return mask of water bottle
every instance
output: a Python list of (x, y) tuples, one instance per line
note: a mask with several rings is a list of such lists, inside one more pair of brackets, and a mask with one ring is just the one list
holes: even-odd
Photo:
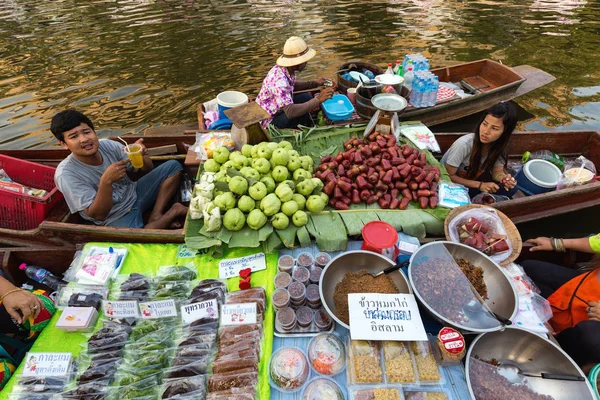
[(435, 106), (437, 103), (437, 96), (439, 88), (439, 80), (438, 76), (434, 75), (433, 78), (433, 85), (431, 101), (431, 106)]
[(19, 267), (19, 269), (24, 271), (27, 276), (31, 279), (37, 282), (45, 285), (56, 291), (59, 286), (67, 284), (62, 280), (43, 268), (23, 263)]
[(394, 68), (393, 69), (393, 73), (397, 75), (398, 75), (398, 73), (401, 67), (401, 63), (400, 60), (396, 60), (396, 63)]
[(388, 67), (386, 71), (385, 70), (385, 74), (395, 75), (394, 74), (394, 72), (392, 67), (392, 63), (388, 63)]
[(422, 107), (423, 89), (423, 82), (421, 74), (419, 72), (415, 72), (412, 87), (409, 100), (413, 107), (418, 108)]
[(414, 77), (414, 70), (412, 62), (412, 60), (409, 60), (406, 67), (404, 76), (405, 82), (404, 80), (404, 85), (408, 90), (412, 90), (412, 85)]

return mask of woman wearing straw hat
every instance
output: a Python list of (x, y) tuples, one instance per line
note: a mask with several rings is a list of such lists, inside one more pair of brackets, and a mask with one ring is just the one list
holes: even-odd
[(309, 113), (333, 95), (334, 88), (328, 87), (321, 89), (319, 94), (313, 98), (309, 93), (294, 95), (293, 92), (308, 89), (317, 88), (323, 85), (328, 79), (323, 77), (312, 81), (300, 82), (296, 81), (296, 73), (305, 69), (308, 60), (312, 59), (316, 53), (314, 49), (309, 49), (304, 40), (294, 35), (286, 41), (283, 51), (283, 55), (279, 57), (276, 64), (268, 73), (264, 81), (256, 101), (271, 117), (261, 122), (265, 128), (270, 123), (280, 128), (294, 128), (300, 125), (311, 126), (311, 122)]

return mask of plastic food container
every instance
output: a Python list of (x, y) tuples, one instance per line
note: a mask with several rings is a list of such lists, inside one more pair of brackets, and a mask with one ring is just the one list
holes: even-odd
[(292, 276), (294, 280), (303, 284), (303, 285), (307, 285), (309, 281), (310, 275), (308, 268), (304, 267), (297, 267), (293, 272)]
[(69, 331), (76, 332), (74, 331), (90, 332), (93, 330), (98, 318), (98, 311), (93, 307), (66, 307), (63, 311), (55, 327)]
[(405, 400), (420, 400), (424, 399), (431, 400), (447, 400), (450, 398), (446, 389), (429, 389), (413, 388), (409, 388), (404, 390)]
[(310, 270), (309, 282), (312, 284), (318, 284), (320, 280), (320, 277), (322, 273), (323, 269), (320, 267), (312, 267)]
[(311, 284), (306, 287), (306, 298), (307, 302), (310, 307), (315, 309), (320, 308), (322, 304), (321, 302), (318, 285), (314, 284)]
[(413, 363), (412, 357), (408, 347), (408, 343), (393, 341), (384, 341), (382, 343), (386, 377), (387, 377), (387, 382), (394, 383), (399, 383), (403, 384), (416, 382), (416, 372)]
[(366, 224), (365, 224), (362, 230), (362, 235), (364, 240), (361, 249), (378, 253), (394, 261), (395, 261), (399, 254), (399, 250), (397, 246), (398, 238), (398, 234), (391, 224), (381, 221), (372, 221)]
[(278, 258), (278, 267), (279, 271), (284, 272), (291, 273), (294, 266), (294, 260), (292, 256), (288, 255), (284, 255)]
[(349, 350), (350, 355), (349, 360), (349, 383), (383, 383), (383, 373), (380, 361), (380, 353), (378, 343), (373, 341), (355, 340), (349, 342)]
[(350, 118), (354, 112), (354, 108), (347, 96), (339, 94), (334, 94), (332, 98), (322, 103), (322, 107), (324, 112), (329, 120), (335, 121), (344, 120)]
[(296, 326), (297, 320), (294, 310), (289, 307), (285, 307), (278, 310), (276, 316), (277, 321), (280, 325), (282, 330), (286, 331), (290, 331)]
[(417, 372), (420, 384), (438, 384), (444, 379), (440, 368), (434, 355), (429, 341), (416, 341), (411, 343), (410, 341), (412, 350), (414, 355)]
[(285, 289), (278, 289), (273, 292), (272, 297), (272, 301), (273, 307), (277, 310), (282, 309), (280, 308), (288, 307), (290, 303), (290, 297), (289, 292)]
[(302, 396), (302, 400), (344, 400), (344, 395), (342, 390), (336, 382), (327, 378), (320, 377), (310, 381), (304, 390)]
[(324, 267), (328, 264), (331, 259), (331, 256), (327, 253), (325, 252), (321, 252), (316, 255), (315, 260), (315, 265), (320, 267)]
[(328, 330), (330, 329), (332, 325), (332, 321), (329, 315), (324, 309), (320, 309), (315, 312), (314, 317), (314, 321), (316, 328), (322, 331)]
[(312, 324), (314, 315), (314, 313), (312, 309), (306, 306), (302, 306), (297, 309), (296, 313), (297, 321), (299, 326), (304, 328), (308, 327)]
[(304, 386), (308, 379), (310, 372), (306, 356), (300, 349), (292, 347), (284, 347), (277, 350), (271, 358), (269, 365), (269, 381), (272, 387), (280, 391), (290, 393), (297, 392)]
[(308, 349), (308, 356), (312, 369), (319, 374), (332, 376), (341, 373), (344, 369), (346, 365), (346, 353), (344, 344), (335, 334), (324, 333), (316, 336), (309, 342)]
[(300, 267), (305, 267), (307, 268), (313, 265), (314, 261), (314, 259), (311, 253), (307, 252), (303, 252), (298, 255), (297, 260), (297, 265)]
[(373, 400), (377, 399), (396, 400), (402, 400), (403, 398), (398, 387), (383, 385), (378, 385), (374, 386), (357, 386), (352, 389), (351, 396), (351, 400)]
[(285, 272), (280, 272), (275, 276), (274, 281), (276, 289), (283, 289), (287, 288), (292, 281), (292, 278), (289, 273)]
[(293, 282), (289, 285), (288, 289), (292, 302), (297, 303), (301, 303), (305, 301), (306, 287), (305, 285), (300, 282)]

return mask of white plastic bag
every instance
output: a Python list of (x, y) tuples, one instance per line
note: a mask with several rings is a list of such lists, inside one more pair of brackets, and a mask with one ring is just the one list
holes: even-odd
[(585, 184), (593, 181), (596, 174), (596, 169), (594, 164), (589, 160), (583, 156), (582, 156), (570, 161), (566, 161), (564, 171), (560, 178), (557, 186), (557, 190), (561, 189)]
[(484, 228), (480, 230), (488, 236), (496, 234), (505, 236), (505, 241), (509, 249), (495, 254), (490, 255), (490, 251), (492, 244), (486, 244), (479, 250), (483, 252), (496, 262), (499, 263), (507, 259), (512, 253), (512, 246), (502, 222), (495, 209), (491, 208), (478, 208), (465, 211), (450, 221), (448, 228), (450, 239), (453, 242), (466, 244), (465, 240), (461, 239), (460, 233), (463, 225), (467, 224), (470, 218), (474, 218), (479, 221), (485, 224), (487, 228), (487, 233), (483, 232)]
[(443, 207), (450, 208), (454, 208), (465, 205), (470, 204), (469, 192), (467, 188), (463, 186), (458, 184), (449, 183), (441, 183), (438, 187), (439, 201), (438, 205)]
[(217, 132), (203, 133), (198, 132), (196, 135), (196, 141), (192, 148), (192, 149), (197, 155), (197, 160), (205, 161), (209, 158), (211, 158), (213, 150), (220, 146), (225, 146), (231, 151), (233, 151), (235, 146), (230, 133)]

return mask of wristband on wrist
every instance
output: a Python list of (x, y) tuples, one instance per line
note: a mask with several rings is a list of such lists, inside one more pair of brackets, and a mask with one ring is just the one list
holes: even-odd
[(13, 293), (23, 290), (24, 289), (18, 288), (11, 290), (6, 293), (0, 297), (0, 302), (4, 300), (4, 298)]
[(481, 190), (481, 187), (483, 182), (480, 181), (479, 184), (478, 189)]

